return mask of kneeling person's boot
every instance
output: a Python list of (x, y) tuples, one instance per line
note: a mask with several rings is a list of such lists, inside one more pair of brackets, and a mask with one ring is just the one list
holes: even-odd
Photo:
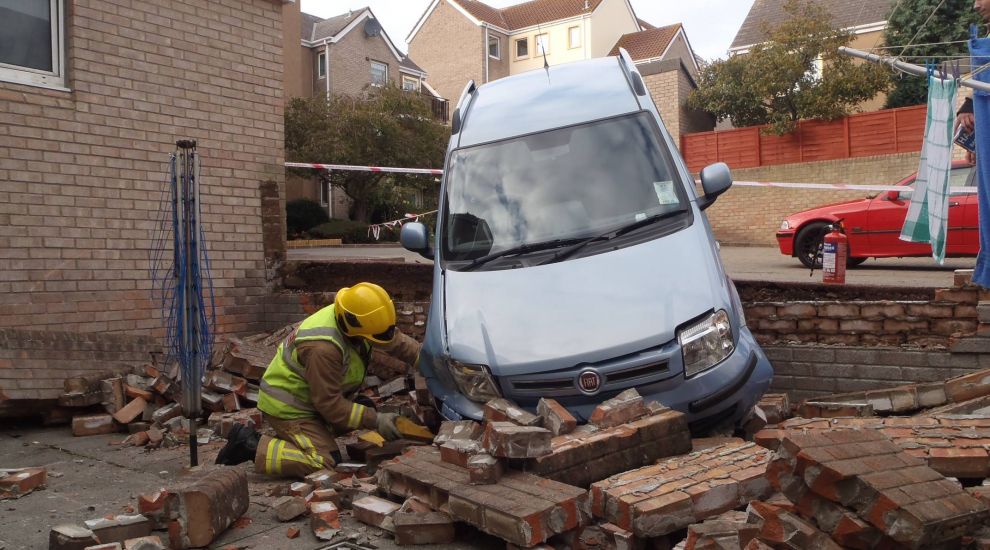
[(216, 464), (229, 465), (235, 465), (254, 460), (261, 434), (260, 434), (252, 428), (239, 424), (235, 424), (230, 431), (226, 445), (222, 448), (216, 459)]

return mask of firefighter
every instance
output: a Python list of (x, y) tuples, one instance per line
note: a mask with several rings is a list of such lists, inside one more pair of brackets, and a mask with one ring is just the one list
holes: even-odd
[(399, 439), (400, 434), (396, 426), (397, 413), (376, 413), (370, 398), (356, 394), (362, 385), (374, 345), (395, 358), (415, 365), (421, 344), (396, 329), (396, 315), (393, 303), (386, 291), (376, 284), (363, 282), (337, 292), (333, 304), (308, 317), (279, 347), (261, 381), (258, 407), (278, 437), (263, 436), (251, 428), (235, 425), (228, 436), (228, 441), (217, 457), (217, 463), (231, 465), (253, 460), (257, 471), (265, 474), (299, 477), (336, 465), (342, 458), (335, 442), (335, 435), (359, 428), (375, 430), (387, 440)]

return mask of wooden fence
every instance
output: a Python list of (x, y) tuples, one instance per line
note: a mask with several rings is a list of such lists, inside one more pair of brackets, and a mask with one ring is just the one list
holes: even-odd
[(857, 114), (833, 121), (800, 121), (796, 131), (782, 136), (762, 133), (764, 126), (750, 127), (731, 130), (686, 134), (681, 137), (681, 151), (690, 170), (696, 173), (710, 163), (725, 162), (732, 168), (748, 168), (771, 165), (819, 161), (920, 151), (923, 142), (927, 105), (909, 107)]

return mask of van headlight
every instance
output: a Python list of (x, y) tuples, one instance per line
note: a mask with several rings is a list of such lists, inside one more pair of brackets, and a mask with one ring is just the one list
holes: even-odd
[(494, 381), (486, 366), (466, 364), (454, 360), (448, 359), (447, 366), (460, 392), (473, 401), (484, 402), (500, 397)]
[(787, 230), (791, 229), (790, 224), (788, 220), (783, 220), (780, 226), (780, 230)]
[(734, 350), (734, 345), (729, 315), (725, 310), (720, 310), (714, 313), (690, 326), (681, 329), (678, 333), (678, 340), (681, 348), (686, 378), (690, 377), (713, 367), (728, 357)]

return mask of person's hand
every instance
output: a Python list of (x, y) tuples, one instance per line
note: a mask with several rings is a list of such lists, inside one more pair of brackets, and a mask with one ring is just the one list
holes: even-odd
[(965, 159), (968, 164), (975, 165), (976, 163), (976, 156), (974, 152), (970, 151), (967, 150)]
[(961, 127), (965, 128), (965, 130), (969, 132), (973, 132), (975, 127), (975, 119), (973, 113), (961, 113), (957, 115), (955, 124), (954, 131), (956, 131)]
[(401, 434), (396, 425), (396, 419), (400, 416), (395, 413), (377, 413), (377, 432), (388, 441), (396, 440), (401, 438)]

